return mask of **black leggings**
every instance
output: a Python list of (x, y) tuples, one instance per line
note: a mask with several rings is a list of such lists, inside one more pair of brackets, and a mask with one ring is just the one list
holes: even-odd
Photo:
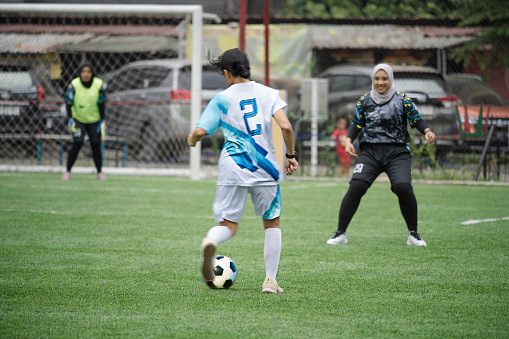
[[(350, 222), (358, 208), (361, 199), (371, 185), (365, 181), (353, 179), (351, 182), (349, 189), (343, 199), (339, 212), (338, 233), (345, 233)], [(403, 183), (391, 187), (391, 189), (398, 197), (401, 212), (407, 225), (408, 231), (417, 231), (417, 202), (411, 184)]]
[[(79, 152), (83, 144), (83, 141), (74, 141), (71, 148), (69, 151), (67, 165), (67, 171), (71, 172), (70, 171), (76, 160)], [(101, 147), (101, 143), (91, 142), (91, 146), (93, 155), (93, 159), (98, 173), (101, 172), (102, 166), (102, 159), (100, 147)]]

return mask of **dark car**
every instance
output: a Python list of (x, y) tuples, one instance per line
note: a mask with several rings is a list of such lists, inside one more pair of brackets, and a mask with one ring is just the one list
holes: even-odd
[(43, 132), (45, 127), (45, 121), (40, 109), (40, 101), (45, 97), (44, 88), (36, 76), (35, 69), (26, 64), (20, 63), (0, 63), (0, 134), (13, 136), (13, 138), (26, 137)]
[[(107, 85), (108, 100), (107, 107), (107, 120), (108, 134), (128, 141), (131, 149), (130, 153), (138, 154), (138, 158), (148, 160), (168, 157), (170, 152), (176, 157), (180, 150), (174, 145), (181, 145), (183, 150), (188, 151), (187, 145), (182, 145), (182, 140), (185, 140), (190, 130), (191, 62), (186, 60), (168, 59), (140, 61), (127, 64), (113, 72), (99, 76)], [(228, 87), (222, 75), (204, 66), (202, 73), (202, 101), (204, 105), (210, 101), (214, 95)]]
[[(437, 135), (449, 135), (457, 132), (456, 117), (457, 97), (451, 94), (448, 86), (442, 75), (434, 69), (429, 67), (391, 65), (394, 72), (395, 85), (398, 91), (406, 93), (414, 102), (420, 113)], [(328, 97), (329, 113), (334, 117), (344, 116), (351, 117), (355, 114), (355, 108), (359, 97), (371, 91), (371, 75), (374, 65), (344, 65), (334, 66), (321, 73), (319, 77), (329, 79), (329, 92)]]
[(481, 77), (476, 75), (460, 73), (462, 74), (448, 74), (445, 78), (451, 90), (458, 98), (458, 105), (478, 105), (501, 106), (507, 106), (508, 104), (501, 95), (483, 81)]
[(66, 112), (62, 109), (63, 91), (60, 89), (52, 82), (49, 69), (45, 67), (36, 68), (36, 75), (39, 82), (43, 89), (43, 94), (39, 104), (40, 109), (45, 122), (45, 132), (49, 134), (57, 134), (68, 133), (67, 128)]

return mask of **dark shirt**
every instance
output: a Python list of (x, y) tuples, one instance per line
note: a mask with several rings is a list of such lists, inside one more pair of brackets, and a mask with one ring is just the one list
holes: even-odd
[(397, 91), (392, 98), (386, 103), (382, 105), (377, 105), (371, 98), (369, 94), (363, 95), (359, 100), (357, 104), (356, 111), (352, 124), (360, 132), (359, 143), (391, 143), (406, 144), (411, 140), (407, 128), (407, 123), (413, 128), (417, 127), (422, 122), (422, 118), (411, 99), (405, 94)]

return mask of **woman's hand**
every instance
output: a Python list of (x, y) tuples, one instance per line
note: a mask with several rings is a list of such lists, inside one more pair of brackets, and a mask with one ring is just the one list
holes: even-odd
[(428, 144), (431, 143), (436, 140), (436, 136), (434, 132), (430, 129), (428, 129), (425, 133), (425, 138)]
[(358, 157), (358, 156), (355, 151), (355, 148), (352, 142), (351, 138), (346, 138), (345, 145), (345, 150), (348, 155), (352, 157)]

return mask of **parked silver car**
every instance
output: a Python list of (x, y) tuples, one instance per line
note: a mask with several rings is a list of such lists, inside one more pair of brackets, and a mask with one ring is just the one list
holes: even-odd
[[(137, 154), (140, 159), (150, 160), (177, 157), (184, 151), (188, 152), (187, 145), (182, 145), (190, 130), (191, 62), (186, 60), (170, 59), (153, 60), (132, 62), (110, 73), (99, 75), (107, 85), (108, 100), (107, 105), (107, 119), (108, 135), (117, 136), (128, 142), (130, 147), (130, 154)], [(202, 72), (202, 101), (205, 106), (214, 95), (228, 87), (222, 75), (204, 65)], [(180, 143), (176, 142), (179, 138)]]
[[(457, 100), (456, 96), (450, 94), (449, 88), (441, 74), (434, 69), (428, 67), (390, 65), (393, 69), (396, 87), (398, 91), (406, 93), (414, 102), (424, 119), (437, 135), (449, 135), (457, 132), (457, 119), (456, 114)], [(355, 112), (356, 103), (360, 96), (371, 91), (371, 75), (374, 65), (363, 64), (359, 65), (348, 64), (331, 67), (318, 76), (329, 80), (329, 91), (328, 102), (330, 114), (335, 117), (344, 116), (352, 117)]]

